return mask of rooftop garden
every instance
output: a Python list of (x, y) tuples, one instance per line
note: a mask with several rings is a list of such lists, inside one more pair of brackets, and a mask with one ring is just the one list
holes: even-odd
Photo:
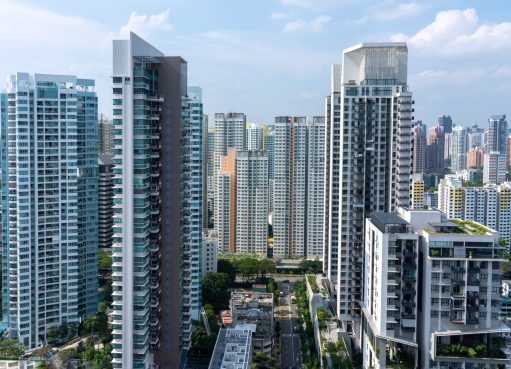
[(456, 224), (464, 231), (469, 234), (474, 235), (485, 235), (486, 233), (491, 231), (490, 229), (480, 224), (473, 221), (465, 221), (457, 219), (449, 219), (451, 222)]
[(507, 355), (501, 349), (505, 344), (504, 338), (500, 337), (492, 337), (492, 345), (488, 345), (480, 342), (460, 342), (445, 344), (440, 343), (437, 348), (437, 355), (441, 356), (454, 357), (481, 358), (502, 359), (506, 359)]

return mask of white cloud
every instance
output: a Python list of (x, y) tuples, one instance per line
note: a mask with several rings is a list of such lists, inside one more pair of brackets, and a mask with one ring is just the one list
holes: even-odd
[(294, 32), (298, 31), (309, 30), (315, 32), (321, 31), (323, 27), (331, 21), (331, 16), (322, 15), (317, 17), (310, 21), (306, 21), (302, 19), (297, 19), (286, 23), (284, 27), (284, 32)]
[(408, 42), (410, 46), (428, 53), (450, 56), (458, 56), (479, 53), (483, 51), (493, 51), (507, 49), (511, 49), (511, 23), (507, 22), (492, 24), (480, 24), (476, 10), (472, 8), (462, 10), (450, 10), (437, 13), (435, 20), (424, 28), (419, 31), (414, 35), (396, 34), (390, 38), (394, 41), (404, 41)]
[(366, 14), (363, 20), (371, 19), (381, 21), (390, 21), (402, 18), (410, 17), (415, 16), (421, 13), (425, 8), (424, 4), (420, 4), (416, 2), (412, 2), (396, 4), (394, 0), (387, 0), (380, 3), (367, 9)]
[(276, 11), (271, 13), (270, 18), (277, 21), (279, 20), (283, 20), (288, 19), (293, 16), (293, 14), (292, 12), (288, 12)]
[(130, 31), (135, 33), (142, 37), (146, 37), (155, 31), (160, 30), (169, 31), (173, 29), (173, 25), (169, 23), (170, 11), (171, 10), (167, 9), (159, 14), (153, 15), (145, 15), (139, 14), (134, 11), (130, 14), (127, 24), (123, 25), (120, 31), (119, 37), (125, 37), (129, 36)]

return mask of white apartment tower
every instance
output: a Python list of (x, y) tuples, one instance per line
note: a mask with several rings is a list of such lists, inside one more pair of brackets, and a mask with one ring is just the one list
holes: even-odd
[[(332, 290), (337, 300), (337, 313), (344, 331), (358, 331), (361, 311), (359, 305), (361, 298), (364, 233), (364, 218), (373, 212), (392, 211), (400, 206), (408, 206), (410, 200), (411, 144), (412, 108), (412, 95), (407, 86), (407, 47), (405, 43), (366, 43), (344, 50), (339, 85), (333, 86), (330, 101), (330, 111), (325, 114), (334, 120), (330, 127), (329, 184), (329, 243), (327, 273), (330, 279)], [(338, 264), (335, 270), (332, 265), (336, 259)], [(340, 90), (340, 99), (334, 92)], [(337, 80), (335, 72), (333, 82)], [(334, 121), (339, 116), (339, 122)]]
[(67, 323), (76, 323), (97, 311), (98, 188), (98, 114), (94, 80), (82, 79), (69, 75), (57, 75), (18, 73), (7, 78), (7, 94), (1, 93), (2, 109), (0, 113), (1, 142), (2, 244), (2, 301), (3, 325), (9, 338), (18, 340), (29, 349), (45, 344), (47, 329)]
[(236, 160), (236, 221), (236, 253), (248, 253), (266, 257), (267, 253), (268, 223), (268, 155), (266, 151), (262, 150), (243, 150), (237, 151)]
[(305, 252), (306, 213), (307, 179), (307, 124), (306, 117), (299, 117), (281, 116), (275, 118), (275, 165), (273, 226), (274, 236), (274, 258), (288, 258), (296, 256), (303, 256)]
[[(511, 329), (500, 320), (500, 286), (502, 275), (500, 264), (508, 260), (500, 256), (503, 247), (498, 244), (498, 232), (475, 222), (449, 219), (439, 211), (425, 211), (400, 209), (400, 215), (411, 224), (413, 231), (419, 235), (419, 263), (418, 276), (421, 289), (418, 305), (417, 325), (418, 329), (417, 342), (420, 348), (419, 367), (428, 369), (433, 368), (494, 368), (500, 365), (510, 365), (511, 361), (499, 344), (499, 337), (502, 333), (509, 334)], [(452, 347), (462, 347), (466, 350), (472, 349), (473, 355), (464, 355)]]
[(323, 260), (324, 232), (324, 196), (325, 182), (324, 178), (325, 172), (325, 118), (322, 116), (314, 116), (308, 125), (308, 144), (307, 161), (308, 165), (307, 172), (307, 221), (306, 249), (305, 258)]
[(246, 137), (246, 116), (242, 113), (215, 113), (215, 136), (214, 141), (215, 149), (214, 153), (215, 159), (215, 165), (214, 169), (216, 174), (220, 167), (220, 158), (228, 153), (228, 148), (234, 148), (238, 150), (244, 150), (247, 148)]
[(507, 166), (506, 159), (506, 154), (496, 151), (484, 152), (483, 177), (483, 182), (486, 184), (499, 184), (505, 181), (506, 177)]
[(451, 139), (452, 154), (451, 157), (451, 170), (454, 172), (465, 170), (466, 166), (466, 151), (467, 133), (465, 129), (461, 126), (457, 126), (453, 128)]
[(257, 125), (253, 123), (247, 125), (246, 130), (246, 150), (263, 150), (263, 127)]
[(156, 366), (161, 369), (182, 368), (190, 340), (192, 319), (196, 319), (200, 303), (200, 253), (202, 224), (201, 185), (202, 154), (201, 150), (203, 121), (198, 112), (191, 109), (191, 100), (187, 95), (187, 63), (180, 57), (169, 57), (131, 32), (129, 40), (113, 40), (113, 142), (114, 182), (113, 273), (113, 353), (113, 368), (131, 369), (136, 368), (144, 369)]
[(425, 187), (423, 175), (421, 174), (415, 173), (411, 175), (410, 184), (410, 208), (415, 209), (422, 209), (424, 206), (424, 191)]
[(417, 330), (418, 276), (418, 235), (412, 231), (410, 224), (395, 213), (378, 213), (371, 213), (371, 218), (366, 219), (365, 227), (364, 278), (364, 296), (362, 304), (362, 309), (364, 316), (363, 339), (363, 368), (384, 369), (405, 358), (410, 367), (416, 367), (418, 359)]

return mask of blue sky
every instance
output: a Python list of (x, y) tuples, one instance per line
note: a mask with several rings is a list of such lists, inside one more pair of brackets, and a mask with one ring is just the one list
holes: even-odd
[(478, 124), (485, 126), (489, 114), (509, 114), (511, 86), (511, 1), (471, 1), (451, 0), (411, 1), (385, 0), (378, 1), (350, 0), (183, 0), (179, 1), (139, 0), (66, 1), (58, 0), (0, 0), (0, 76), (19, 71), (68, 74), (95, 79), (100, 100), (100, 111), (110, 116), (111, 39), (124, 38), (129, 30), (133, 30), (168, 55), (180, 55), (188, 61), (189, 84), (203, 87), (204, 110), (208, 114), (230, 111), (245, 112), (251, 122), (271, 123), (276, 115), (324, 115), (324, 98), (330, 91), (330, 64), (340, 63), (342, 50), (360, 42), (407, 41), (409, 46), (409, 84), (415, 96), (415, 117), (431, 126), (440, 114), (451, 114), (455, 123), (463, 125)]

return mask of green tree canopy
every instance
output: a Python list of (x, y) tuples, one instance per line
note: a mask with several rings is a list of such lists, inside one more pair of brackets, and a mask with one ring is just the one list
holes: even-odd
[(202, 298), (204, 304), (211, 304), (216, 311), (222, 310), (227, 308), (229, 303), (230, 293), (229, 288), (230, 290), (231, 285), (228, 274), (224, 273), (207, 273), (202, 282)]

